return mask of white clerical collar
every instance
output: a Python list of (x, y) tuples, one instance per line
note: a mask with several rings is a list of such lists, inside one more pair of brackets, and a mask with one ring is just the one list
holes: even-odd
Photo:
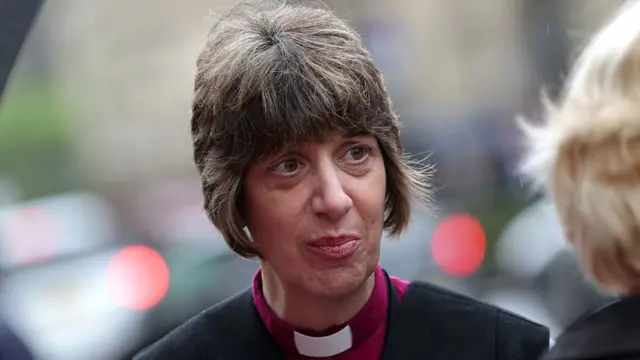
[(341, 330), (331, 335), (322, 337), (312, 337), (294, 331), (294, 341), (298, 351), (302, 355), (310, 357), (328, 357), (337, 355), (351, 348), (353, 343), (351, 326), (346, 326)]

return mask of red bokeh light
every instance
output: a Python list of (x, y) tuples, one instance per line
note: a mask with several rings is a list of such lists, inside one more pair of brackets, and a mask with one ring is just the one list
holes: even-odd
[(128, 246), (119, 252), (109, 261), (107, 272), (107, 284), (109, 288), (109, 292), (114, 298), (118, 304), (128, 309), (137, 310), (145, 310), (153, 307), (162, 301), (168, 290), (170, 281), (170, 271), (163, 257), (155, 250), (145, 246)]
[(468, 214), (454, 214), (443, 219), (438, 225), (434, 231), (432, 239), (432, 251), (434, 259), (439, 268), (449, 275), (460, 277), (468, 276), (472, 274), (482, 265), (486, 252), (486, 236), (480, 221), (473, 216)]

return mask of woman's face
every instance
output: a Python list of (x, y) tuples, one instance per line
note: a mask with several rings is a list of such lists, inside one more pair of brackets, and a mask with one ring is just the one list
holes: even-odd
[(263, 266), (272, 271), (285, 288), (323, 297), (339, 297), (357, 289), (375, 271), (379, 258), (380, 244), (383, 228), (386, 181), (384, 164), (381, 151), (375, 138), (370, 136), (336, 137), (321, 143), (309, 143), (285, 150), (251, 166), (246, 173), (244, 187), (247, 226), (263, 257)]

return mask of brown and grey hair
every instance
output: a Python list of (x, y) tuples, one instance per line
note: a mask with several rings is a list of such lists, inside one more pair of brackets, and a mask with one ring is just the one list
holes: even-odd
[(380, 73), (355, 30), (329, 11), (321, 7), (268, 3), (266, 4), (239, 4), (215, 23), (198, 58), (191, 120), (195, 162), (201, 175), (206, 212), (231, 248), (242, 257), (255, 257), (261, 255), (244, 228), (242, 217), (242, 194), (243, 174), (248, 164), (285, 147), (307, 141), (321, 141), (335, 134), (350, 135), (370, 134), (378, 140), (384, 156), (387, 179), (386, 211), (384, 225), (390, 235), (399, 235), (408, 224), (413, 199), (429, 200), (430, 190), (428, 179), (429, 168), (408, 163), (402, 149), (399, 136), (399, 121), (393, 110)]

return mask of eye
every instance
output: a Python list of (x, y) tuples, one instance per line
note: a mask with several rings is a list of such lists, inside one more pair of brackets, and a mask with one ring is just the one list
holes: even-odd
[(276, 163), (273, 169), (275, 172), (287, 174), (295, 172), (299, 169), (300, 165), (298, 159), (293, 158), (290, 158), (282, 160), (280, 162)]
[(370, 148), (364, 145), (358, 145), (350, 148), (346, 153), (345, 157), (348, 162), (356, 163), (360, 163), (364, 161), (368, 156), (370, 152)]

